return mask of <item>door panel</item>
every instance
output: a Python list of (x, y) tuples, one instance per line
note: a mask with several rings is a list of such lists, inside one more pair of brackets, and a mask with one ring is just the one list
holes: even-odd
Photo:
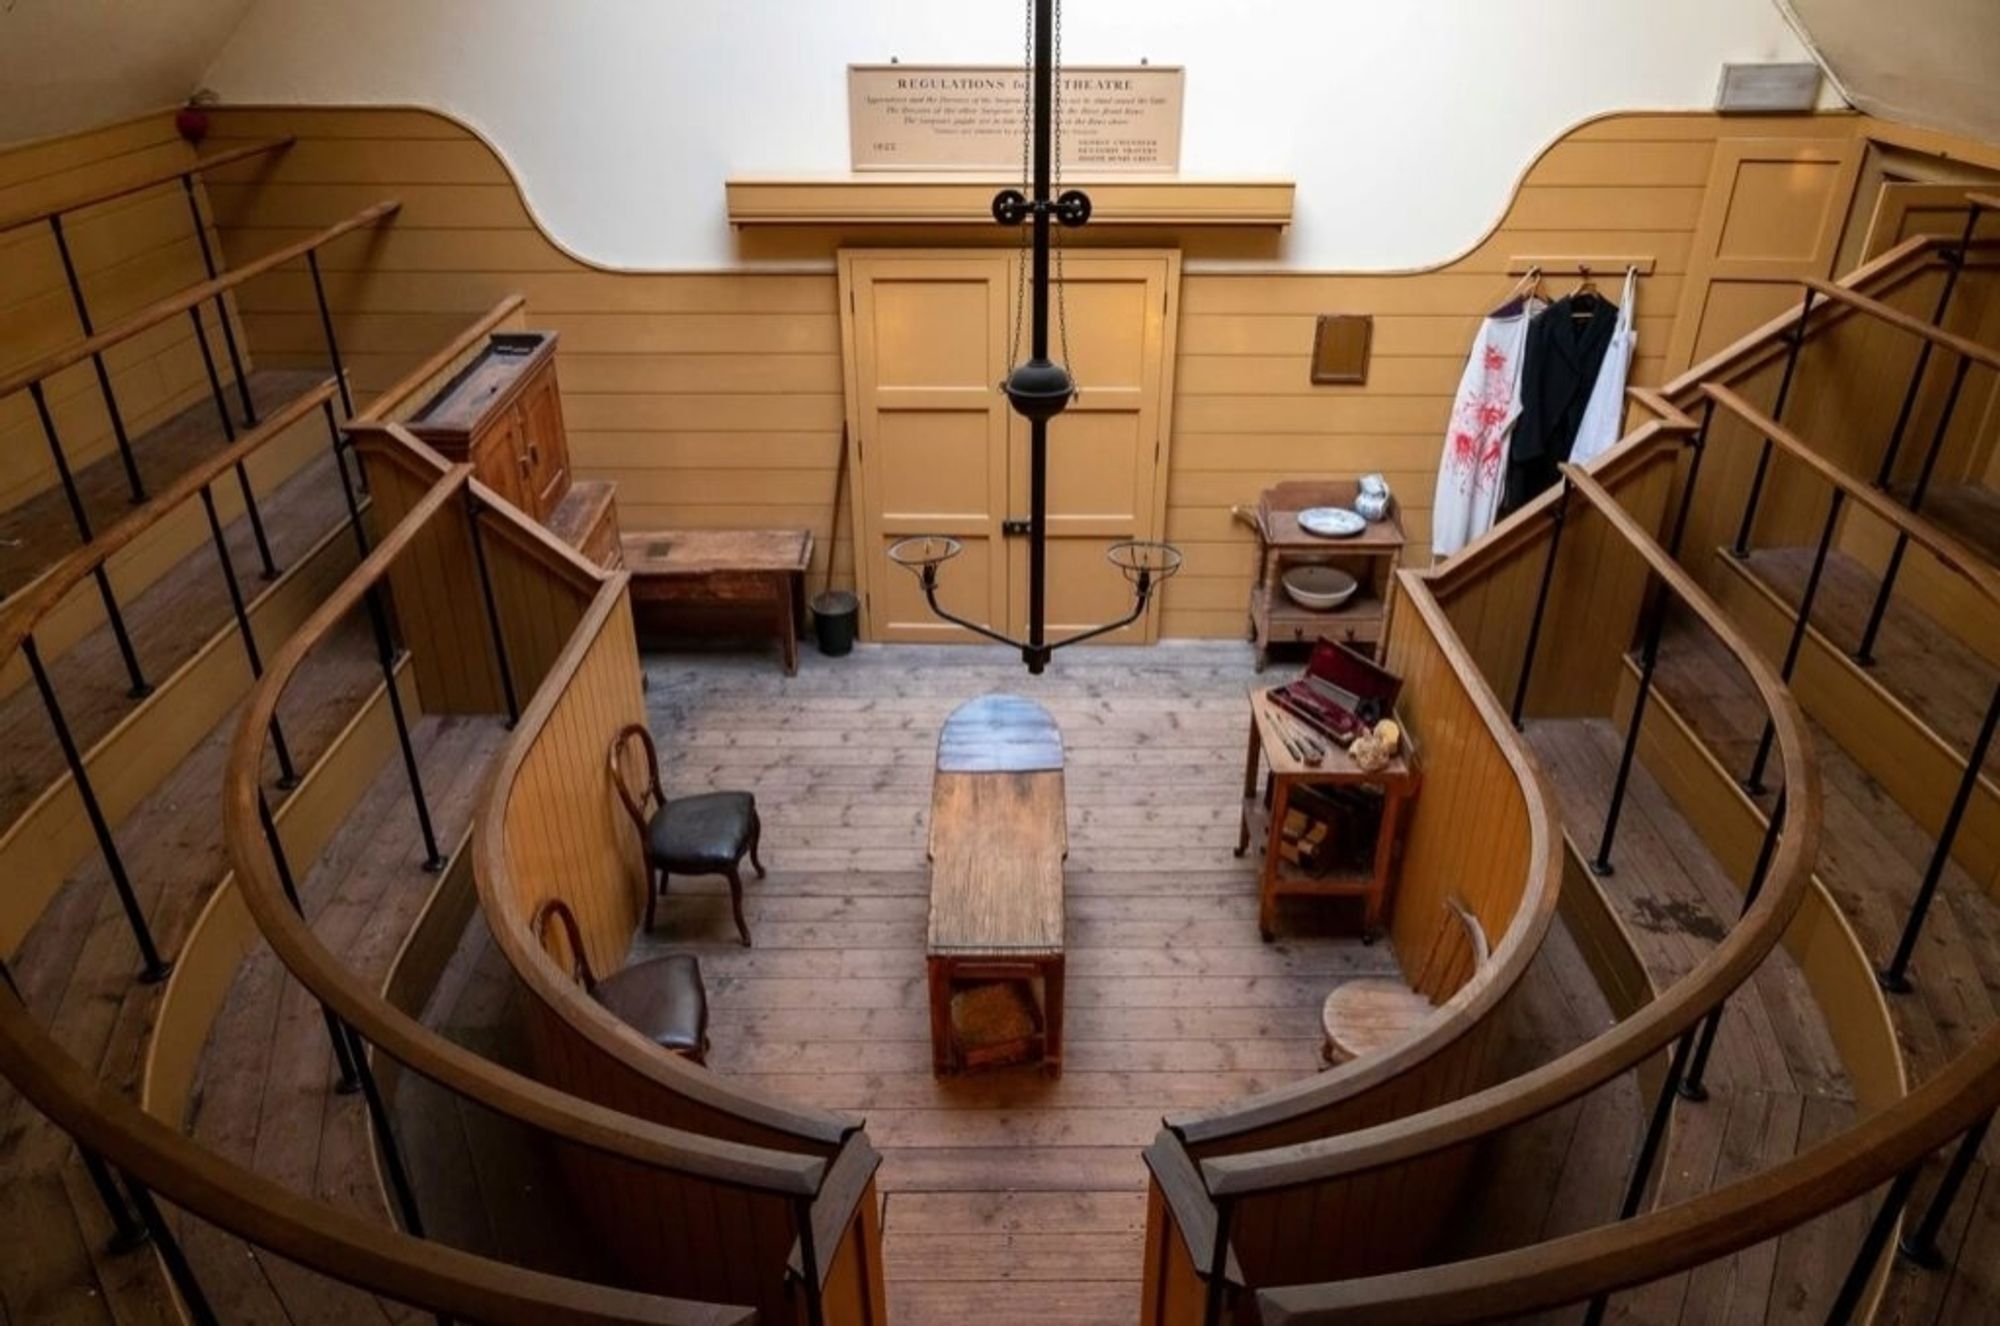
[(1670, 377), (1724, 348), (1802, 299), (1798, 279), (1831, 275), (1860, 166), (1863, 145), (1854, 140), (1800, 139), (1726, 139), (1718, 141), (1701, 213), (1691, 244), (1685, 290), (1666, 359)]
[[(1163, 519), (1165, 459), (1169, 423), (1171, 338), (1178, 287), (1178, 253), (1065, 254), (1066, 318), (1071, 359), (1080, 394), (1048, 428), (1049, 523), (1046, 621), (1052, 640), (1121, 616), (1131, 607), (1131, 586), (1104, 558), (1106, 549), (1120, 540), (1156, 538)], [(1025, 633), (1028, 615), (1028, 546), (1024, 539), (1009, 542), (1010, 621), (1013, 632)], [(1012, 421), (1011, 504), (1014, 514), (1025, 516), (1029, 508), (1029, 426), (1017, 418)], [(1159, 596), (1145, 618), (1103, 638), (1103, 643), (1139, 643), (1158, 639)], [(1060, 354), (1060, 330), (1051, 333)]]
[(973, 636), (932, 616), (913, 576), (888, 561), (887, 548), (906, 534), (940, 533), (957, 537), (966, 550), (942, 572), (941, 603), (969, 620), (994, 624), (1005, 611), (1005, 559), (997, 547), (1005, 514), (1008, 411), (995, 386), (1005, 371), (1010, 265), (989, 255), (889, 255), (842, 253), (839, 268), (849, 314), (844, 329), (851, 434), (857, 441), (858, 572), (869, 638), (877, 640), (962, 640)]
[[(942, 571), (940, 601), (955, 613), (1022, 636), (1027, 618), (1027, 539), (1002, 537), (1002, 520), (1029, 514), (1029, 431), (996, 388), (1014, 358), (1012, 307), (1021, 258), (1012, 249), (971, 252), (844, 252), (840, 255), (849, 425), (855, 445), (855, 516), (863, 555), (857, 568), (869, 639), (951, 641), (975, 638), (932, 617), (914, 578), (887, 561), (886, 548), (903, 534), (944, 533), (963, 539), (966, 551)], [(1165, 466), (1178, 253), (1117, 251), (1065, 255), (1068, 341), (1081, 395), (1050, 429), (1048, 619), (1051, 639), (1122, 615), (1131, 606), (1130, 586), (1103, 558), (1112, 541), (1155, 537), (1164, 520)], [(1156, 639), (1158, 606), (1107, 642)], [(1060, 357), (1060, 325), (1050, 333)]]

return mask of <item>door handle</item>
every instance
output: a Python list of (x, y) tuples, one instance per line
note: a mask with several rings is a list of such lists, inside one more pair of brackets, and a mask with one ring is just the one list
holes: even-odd
[(1025, 518), (1008, 518), (1002, 520), (1001, 531), (1004, 537), (1024, 537), (1030, 535), (1032, 531), (1032, 522)]

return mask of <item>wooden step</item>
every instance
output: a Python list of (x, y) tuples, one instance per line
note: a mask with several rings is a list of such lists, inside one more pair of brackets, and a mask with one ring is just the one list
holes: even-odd
[[(106, 1221), (92, 1189), (84, 1182), (69, 1139), (8, 1090), (0, 1095), (0, 1134), (10, 1139), (0, 1158), (0, 1238), (10, 1250), (8, 1275), (0, 1278), (0, 1307), (10, 1321), (177, 1321), (149, 1251), (114, 1258), (105, 1254)], [(135, 1090), (164, 987), (138, 983), (135, 946), (101, 863), (94, 854), (74, 871), (8, 960), (29, 1009), (77, 1060), (120, 1090)], [(232, 709), (127, 817), (116, 838), (161, 953), (175, 956), (227, 867), (216, 800), (234, 726)], [(381, 680), (371, 645), (359, 632), (342, 631), (303, 665), (292, 693), (302, 701), (285, 707), (286, 732), (303, 767), (317, 761), (339, 736), (352, 710)], [(275, 767), (267, 763), (265, 787), (282, 814), (286, 797), (275, 788)]]
[(574, 483), (546, 520), (546, 527), (559, 539), (596, 564), (607, 567), (618, 565), (621, 558), (615, 499), (616, 483), (599, 480), (579, 480)]
[[(0, 513), (0, 599), (13, 595), (46, 568), (81, 544), (65, 492), (51, 475), (51, 486)], [(206, 396), (131, 441), (137, 467), (149, 493), (161, 489), (197, 462), (228, 445), (213, 400)], [(133, 504), (122, 460), (116, 450), (74, 470), (76, 484), (94, 531), (103, 532), (130, 512)], [(325, 371), (285, 370), (253, 370), (247, 378), (260, 419), (327, 378)], [(226, 395), (238, 432), (242, 433), (240, 401), (231, 384)]]

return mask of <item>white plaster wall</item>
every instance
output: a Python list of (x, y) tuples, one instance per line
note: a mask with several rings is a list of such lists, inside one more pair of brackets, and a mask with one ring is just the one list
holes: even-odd
[[(225, 101), (413, 104), (452, 113), (485, 135), (511, 162), (539, 219), (563, 245), (594, 262), (633, 268), (713, 267), (731, 263), (722, 184), (729, 173), (846, 171), (845, 68), (850, 61), (1013, 62), (1021, 55), (1023, 13), (1016, 0), (258, 0), (204, 75)], [(1300, 188), (1286, 260), (1303, 268), (1386, 269), (1434, 264), (1471, 245), (1496, 218), (1533, 155), (1568, 127), (1601, 111), (1710, 107), (1723, 61), (1810, 58), (1771, 0), (1067, 0), (1064, 55), (1073, 62), (1182, 64), (1188, 69), (1183, 174), (1292, 176)]]
[(0, 0), (0, 143), (66, 133), (183, 101), (197, 85), (198, 76), (250, 4), (250, 0)]

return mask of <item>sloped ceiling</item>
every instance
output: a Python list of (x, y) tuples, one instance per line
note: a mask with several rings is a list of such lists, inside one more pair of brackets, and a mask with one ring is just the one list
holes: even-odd
[(182, 101), (194, 91), (202, 73), (240, 21), (252, 0), (0, 0), (0, 144), (87, 128), (142, 111)]
[(2000, 0), (1777, 0), (1849, 101), (1864, 111), (1883, 118), (1973, 137), (2000, 143)]

